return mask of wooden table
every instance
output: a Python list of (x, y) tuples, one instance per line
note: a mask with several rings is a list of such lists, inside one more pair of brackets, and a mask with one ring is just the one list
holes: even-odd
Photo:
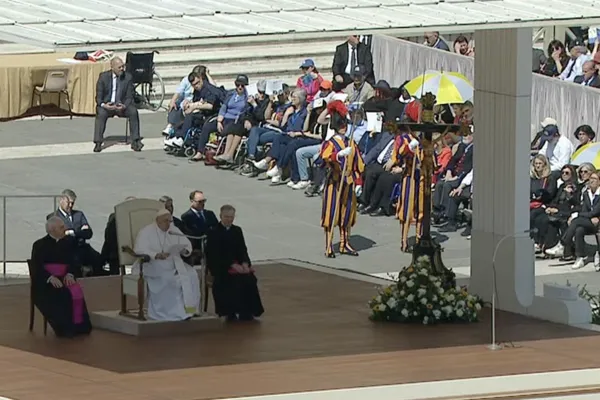
[[(35, 86), (42, 86), (47, 70), (63, 69), (69, 71), (69, 78), (68, 91), (70, 96), (73, 114), (94, 115), (96, 111), (95, 98), (95, 87), (99, 74), (109, 68), (108, 62), (70, 62), (64, 60), (73, 60), (74, 53), (45, 53), (43, 54), (9, 55), (0, 55), (0, 119), (9, 119), (21, 117), (28, 109), (39, 104), (32, 104), (32, 96)], [(68, 107), (63, 95), (60, 106), (58, 102), (58, 95), (50, 94), (44, 94), (42, 98), (42, 104), (55, 104), (66, 110)]]

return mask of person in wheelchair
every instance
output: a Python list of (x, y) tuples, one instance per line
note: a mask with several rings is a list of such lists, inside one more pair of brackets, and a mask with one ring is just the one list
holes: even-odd
[(107, 119), (114, 116), (126, 117), (129, 121), (129, 128), (132, 141), (131, 148), (135, 151), (141, 151), (143, 147), (140, 134), (139, 117), (137, 109), (134, 103), (134, 86), (132, 74), (124, 72), (124, 64), (121, 58), (116, 57), (111, 60), (111, 70), (103, 72), (99, 75), (96, 88), (96, 104), (97, 102), (94, 137), (94, 152), (101, 152), (105, 132)]
[[(194, 127), (201, 128), (208, 117), (214, 115), (219, 106), (219, 99), (210, 87), (210, 83), (204, 81), (199, 73), (191, 72), (187, 78), (194, 90), (192, 101), (182, 103), (183, 107), (178, 111), (174, 111), (179, 114), (180, 121), (183, 120), (175, 130), (175, 135), (164, 139), (164, 145), (172, 147), (183, 147), (185, 136), (190, 129)], [(176, 121), (173, 117), (169, 121)]]
[[(189, 74), (184, 76), (171, 99), (167, 110), (168, 112), (167, 125), (162, 132), (164, 136), (171, 137), (174, 135), (174, 127), (178, 127), (183, 121), (181, 109), (189, 102), (193, 102), (194, 92), (195, 90), (192, 84), (189, 80)], [(191, 72), (199, 75), (203, 81), (211, 84), (216, 87), (216, 83), (210, 75), (207, 67), (203, 65), (196, 65)]]

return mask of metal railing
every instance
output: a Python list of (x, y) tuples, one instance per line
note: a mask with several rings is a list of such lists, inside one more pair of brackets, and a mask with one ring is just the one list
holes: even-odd
[(59, 195), (0, 195), (2, 206), (2, 249), (3, 279), (6, 279), (7, 267), (7, 263), (22, 263), (26, 262), (26, 259), (22, 260), (11, 260), (7, 259), (7, 200), (10, 199), (53, 199), (53, 212), (57, 210)]

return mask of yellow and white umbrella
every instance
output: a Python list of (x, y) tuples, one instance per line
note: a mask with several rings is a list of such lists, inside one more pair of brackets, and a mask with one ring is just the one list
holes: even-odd
[(600, 169), (600, 143), (590, 143), (579, 148), (572, 156), (571, 159), (571, 164), (578, 166), (586, 162), (592, 163), (596, 169)]
[(474, 89), (470, 81), (462, 74), (455, 72), (426, 71), (425, 73), (413, 79), (404, 86), (412, 96), (419, 98), (429, 92), (436, 96), (436, 104), (446, 104), (463, 103), (473, 98)]

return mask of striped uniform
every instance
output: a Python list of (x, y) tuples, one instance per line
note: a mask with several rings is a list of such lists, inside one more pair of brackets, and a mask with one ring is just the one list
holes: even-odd
[[(331, 138), (323, 143), (320, 154), (320, 157), (329, 169), (326, 179), (323, 195), (321, 226), (328, 229), (338, 226), (342, 229), (348, 229), (352, 227), (356, 221), (357, 203), (355, 191), (356, 184), (360, 181), (360, 177), (364, 170), (364, 162), (356, 144), (345, 136), (340, 134), (336, 134)], [(352, 146), (352, 152), (346, 157), (337, 160), (337, 153), (349, 146)], [(347, 172), (344, 179), (340, 179), (344, 171)], [(340, 192), (340, 180), (342, 185)], [(346, 166), (346, 162), (351, 164)]]

